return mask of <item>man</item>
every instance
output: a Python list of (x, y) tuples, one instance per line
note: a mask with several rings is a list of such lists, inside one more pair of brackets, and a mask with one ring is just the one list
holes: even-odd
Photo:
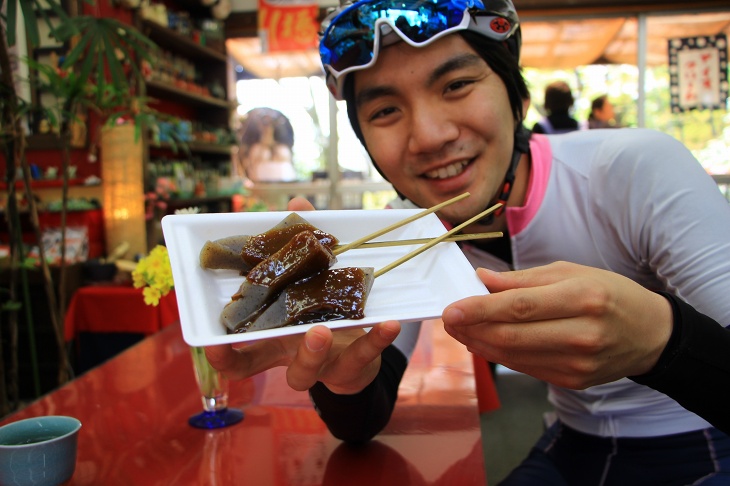
[(573, 131), (581, 129), (581, 125), (571, 114), (573, 108), (574, 100), (570, 86), (565, 81), (554, 81), (547, 85), (545, 89), (543, 106), (546, 114), (539, 122), (535, 123), (532, 130), (534, 133), (551, 134), (567, 133)]
[[(730, 438), (664, 395), (622, 376), (656, 385), (657, 377), (677, 365), (674, 342), (686, 342), (682, 317), (692, 324), (694, 343), (701, 347), (708, 339), (697, 340), (696, 335), (724, 338), (725, 330), (715, 322), (730, 323), (730, 208), (707, 175), (683, 146), (669, 137), (646, 129), (615, 132), (586, 131), (557, 136), (529, 135), (521, 123), (527, 90), (518, 65), (520, 38), (517, 16), (510, 0), (480, 1), (393, 2), (375, 0), (357, 3), (329, 18), (320, 49), (332, 93), (347, 101), (349, 118), (376, 166), (402, 196), (391, 207), (429, 207), (468, 190), (471, 196), (438, 212), (447, 226), (460, 223), (500, 200), (507, 210), (472, 226), (469, 232), (503, 230), (507, 236), (493, 243), (461, 247), (492, 294), (464, 299), (447, 307), (443, 315), (446, 330), (470, 350), (488, 359), (548, 381), (558, 420), (504, 484), (711, 484), (730, 472)], [(288, 366), (287, 380), (294, 389), (309, 390), (321, 416), (335, 436), (353, 442), (371, 439), (387, 422), (397, 395), (397, 386), (418, 335), (418, 326), (390, 321), (376, 325), (367, 333), (358, 329), (333, 333), (321, 325), (303, 335), (245, 345), (235, 354), (230, 347), (208, 348), (208, 359), (232, 378), (246, 377), (274, 366)], [(712, 349), (710, 354), (723, 357), (705, 366), (715, 374), (697, 375), (699, 381), (727, 374), (726, 353)], [(727, 399), (727, 387), (715, 382), (709, 401)], [(302, 200), (293, 200), (289, 210), (308, 209)], [(679, 295), (705, 315), (701, 315), (675, 296)], [(714, 410), (713, 418), (727, 416)]]

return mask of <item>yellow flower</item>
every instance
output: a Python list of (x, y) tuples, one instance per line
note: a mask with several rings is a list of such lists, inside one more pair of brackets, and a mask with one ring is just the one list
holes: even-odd
[(143, 295), (146, 304), (157, 306), (161, 298), (169, 293), (174, 287), (173, 278), (167, 248), (162, 245), (157, 245), (148, 255), (140, 260), (132, 273), (133, 282), (134, 288), (143, 288)]
[(160, 290), (154, 287), (144, 287), (143, 292), (144, 300), (147, 305), (157, 306), (162, 295)]

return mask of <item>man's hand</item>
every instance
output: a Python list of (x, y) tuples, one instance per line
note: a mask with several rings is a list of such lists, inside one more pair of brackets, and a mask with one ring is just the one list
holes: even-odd
[(301, 197), (295, 197), (288, 202), (287, 209), (290, 211), (311, 211), (315, 210), (314, 206), (305, 198)]
[(656, 363), (672, 332), (673, 318), (670, 304), (665, 298), (620, 275), (607, 271), (565, 262), (559, 262), (527, 270), (501, 273), (480, 269), (476, 272), (492, 294), (486, 296), (470, 297), (449, 305), (442, 314), (446, 331), (473, 352), (491, 361), (559, 386), (580, 389), (648, 372)]
[(367, 333), (361, 329), (345, 329), (333, 331), (323, 325), (314, 326), (304, 334), (294, 335), (254, 342), (250, 344), (243, 343), (206, 347), (206, 354), (212, 366), (221, 371), (230, 379), (244, 379), (277, 366), (286, 366), (288, 385), (296, 390), (307, 390), (318, 381), (323, 382), (332, 392), (340, 394), (353, 394), (362, 390), (376, 377), (380, 367), (380, 356), (384, 349), (394, 341), (400, 331), (400, 324), (396, 321), (388, 321), (374, 325)]
[[(388, 321), (374, 325), (367, 333), (362, 329), (345, 329), (333, 331), (323, 325), (314, 326), (305, 333), (247, 343), (206, 347), (206, 355), (212, 366), (222, 372), (230, 379), (244, 379), (278, 366), (287, 366), (287, 383), (295, 390), (307, 390), (318, 381), (323, 382), (332, 392), (340, 394), (353, 394), (360, 391), (373, 381), (380, 369), (380, 356), (384, 349), (392, 343), (400, 332), (400, 324), (396, 321)], [(315, 209), (305, 198), (293, 198), (288, 205), (290, 211), (305, 211)]]

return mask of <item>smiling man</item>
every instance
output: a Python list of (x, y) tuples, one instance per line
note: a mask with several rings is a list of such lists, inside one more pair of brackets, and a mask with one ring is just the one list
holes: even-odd
[[(454, 302), (442, 313), (446, 330), (476, 355), (547, 381), (558, 419), (504, 484), (531, 485), (723, 484), (730, 473), (730, 438), (711, 424), (730, 430), (728, 422), (728, 333), (720, 324), (730, 323), (730, 209), (711, 179), (684, 146), (669, 136), (650, 130), (597, 130), (550, 136), (529, 134), (523, 125), (523, 105), (529, 94), (519, 66), (520, 34), (518, 17), (510, 0), (450, 0), (366, 0), (342, 7), (326, 19), (320, 49), (328, 84), (335, 98), (346, 100), (351, 124), (379, 171), (393, 184), (400, 197), (389, 205), (395, 208), (428, 207), (468, 191), (471, 196), (437, 213), (448, 227), (463, 222), (499, 201), (506, 209), (474, 224), (468, 231), (504, 231), (505, 239), (461, 246), (491, 294)], [(293, 389), (309, 390), (318, 411), (334, 435), (352, 443), (371, 439), (386, 425), (397, 397), (398, 384), (418, 336), (419, 325), (388, 321), (369, 330), (332, 331), (319, 325), (303, 335), (257, 343), (234, 351), (229, 347), (208, 349), (210, 362), (233, 377), (246, 377), (273, 366), (288, 366), (287, 378)], [(293, 200), (289, 210), (309, 209), (302, 200)], [(673, 399), (650, 387), (672, 393)]]

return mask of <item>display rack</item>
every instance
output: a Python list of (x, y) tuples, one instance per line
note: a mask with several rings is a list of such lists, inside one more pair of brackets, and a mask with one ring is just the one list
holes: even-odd
[[(188, 131), (173, 140), (160, 140), (160, 132), (148, 131), (145, 137), (143, 154), (148, 188), (154, 187), (157, 177), (168, 177), (180, 191), (172, 196), (177, 199), (169, 204), (170, 209), (192, 206), (201, 201), (216, 201), (215, 205), (207, 205), (202, 209), (231, 210), (230, 197), (218, 191), (217, 178), (230, 178), (234, 145), (230, 130), (231, 118), (235, 105), (229, 98), (228, 77), (229, 66), (224, 41), (206, 46), (206, 38), (199, 33), (185, 32), (161, 24), (157, 21), (143, 17), (140, 12), (136, 20), (139, 29), (161, 48), (162, 56), (159, 65), (149, 66), (142, 92), (151, 99), (150, 106), (157, 111), (178, 118), (188, 125)], [(185, 186), (191, 184), (196, 188), (194, 192)], [(187, 4), (181, 3), (177, 8), (185, 8)]]

